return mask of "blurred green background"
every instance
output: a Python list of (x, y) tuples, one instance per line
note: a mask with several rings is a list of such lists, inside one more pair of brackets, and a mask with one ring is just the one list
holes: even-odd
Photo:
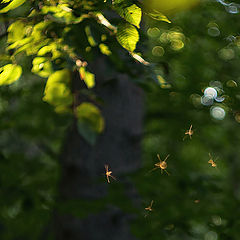
[[(239, 160), (240, 148), (240, 94), (239, 90), (240, 78), (240, 36), (239, 38), (240, 21), (238, 5), (225, 6), (217, 1), (202, 1), (200, 5), (187, 11), (168, 16), (172, 23), (158, 22), (145, 18), (145, 25), (145, 57), (155, 65), (147, 72), (145, 81), (139, 81), (139, 85), (144, 89), (145, 110), (144, 127), (142, 142), (142, 166), (140, 170), (128, 176), (132, 180), (142, 200), (141, 207), (133, 206), (122, 192), (121, 183), (114, 183), (106, 200), (92, 203), (90, 212), (81, 213), (81, 201), (72, 203), (69, 212), (73, 209), (81, 217), (99, 210), (105, 201), (113, 202), (125, 211), (134, 213), (135, 218), (131, 225), (131, 229), (137, 239), (200, 240), (220, 240), (239, 239), (240, 233), (240, 164)], [(57, 114), (42, 98), (45, 82), (29, 72), (31, 67), (26, 63), (29, 73), (13, 84), (0, 88), (0, 114), (1, 118), (0, 153), (0, 236), (2, 240), (40, 239), (44, 228), (51, 220), (56, 205), (57, 187), (60, 170), (58, 158), (65, 132), (71, 122), (68, 115)], [(168, 167), (169, 176), (158, 169), (150, 173), (149, 172), (158, 161), (157, 154), (163, 159), (169, 154)], [(191, 124), (194, 132), (192, 138), (183, 139)], [(217, 165), (216, 169), (209, 164), (210, 153)], [(151, 213), (144, 210), (154, 200)], [(5, 47), (4, 39), (0, 39), (1, 53)], [(151, 70), (157, 74), (154, 81), (151, 76)]]
[[(140, 173), (134, 176), (137, 187), (149, 204), (154, 199), (153, 209), (155, 208), (148, 219), (140, 218), (138, 224), (134, 224), (134, 231), (140, 237), (154, 239), (201, 239), (210, 240), (239, 238), (239, 201), (240, 197), (239, 180), (239, 105), (239, 57), (240, 51), (239, 47), (238, 26), (239, 13), (234, 14), (229, 13), (229, 9), (217, 3), (204, 2), (198, 7), (186, 12), (179, 13), (172, 18), (172, 24), (153, 24), (147, 31), (150, 43), (149, 54), (152, 60), (156, 62), (156, 69), (163, 78), (158, 78), (162, 89), (154, 84), (149, 84), (146, 89), (146, 99), (147, 113), (145, 119), (145, 132), (143, 142), (143, 155), (144, 167)], [(161, 154), (162, 160), (167, 154), (171, 155), (168, 161), (168, 170), (171, 175), (164, 174), (160, 177), (160, 171), (152, 172), (150, 176), (143, 178), (144, 173), (158, 161), (156, 157), (157, 152)], [(184, 132), (192, 125), (195, 130), (191, 140), (188, 138), (183, 141)], [(208, 162), (210, 153), (216, 160), (217, 168), (212, 167)], [(214, 100), (208, 94), (217, 96)]]

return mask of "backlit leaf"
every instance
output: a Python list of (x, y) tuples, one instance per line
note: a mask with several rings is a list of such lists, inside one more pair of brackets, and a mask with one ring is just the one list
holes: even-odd
[(118, 4), (116, 4), (116, 8), (115, 8), (119, 15), (127, 21), (132, 24), (139, 28), (139, 23), (140, 25), (142, 13), (141, 8), (140, 8), (135, 4), (130, 5), (130, 6), (123, 3), (125, 2)]
[(87, 71), (86, 70), (84, 67), (81, 67), (79, 70), (80, 76), (83, 81), (84, 81), (88, 88), (93, 88), (95, 85), (95, 75)]
[(99, 43), (99, 48), (101, 52), (102, 54), (103, 52), (103, 54), (108, 56), (112, 54), (112, 53), (108, 46), (102, 43), (100, 45)]
[(8, 31), (8, 41), (9, 43), (13, 43), (19, 40), (22, 40), (25, 35), (24, 30), (25, 26), (23, 22), (21, 21), (16, 21), (14, 22), (9, 26)]
[(62, 69), (64, 70), (57, 71), (50, 75), (49, 77), (45, 88), (43, 100), (54, 106), (55, 106), (55, 110), (58, 112), (66, 112), (69, 106), (71, 106), (73, 100), (71, 90), (69, 86), (71, 78), (70, 73), (68, 69)]
[(41, 10), (43, 14), (48, 14), (52, 16), (52, 20), (56, 22), (64, 23), (69, 24), (79, 23), (85, 19), (85, 18), (89, 18), (87, 14), (84, 14), (76, 18), (72, 12), (72, 10), (68, 4), (62, 3), (64, 4), (59, 4), (56, 6), (46, 6), (48, 5), (43, 6)]
[(43, 57), (35, 57), (33, 60), (32, 65), (33, 63), (32, 72), (40, 76), (45, 78), (49, 76), (53, 73), (52, 64), (47, 58)]
[(0, 85), (7, 85), (12, 83), (18, 80), (20, 77), (22, 73), (22, 69), (21, 66), (12, 64), (8, 64), (0, 68)]
[(139, 34), (136, 28), (132, 25), (128, 23), (122, 23), (118, 25), (117, 32), (117, 39), (120, 44), (126, 49), (131, 52), (132, 52), (135, 50), (137, 42), (138, 42), (139, 38)]
[(5, 13), (9, 11), (10, 10), (12, 10), (18, 7), (23, 4), (26, 0), (12, 0), (8, 5), (0, 10), (0, 13)]
[(147, 12), (146, 14), (155, 20), (162, 21), (164, 21), (168, 23), (171, 23), (171, 21), (163, 14), (155, 10), (152, 12)]
[(84, 102), (86, 103), (83, 103), (77, 107), (76, 112), (78, 120), (78, 129), (79, 133), (83, 136), (86, 141), (91, 144), (95, 144), (97, 137), (104, 129), (104, 124), (105, 126), (104, 120), (99, 109), (94, 105), (91, 103)]
[(50, 44), (45, 46), (40, 49), (39, 50), (37, 54), (39, 56), (51, 55), (51, 59), (53, 60), (61, 57), (61, 52), (59, 51), (56, 43), (52, 43)]

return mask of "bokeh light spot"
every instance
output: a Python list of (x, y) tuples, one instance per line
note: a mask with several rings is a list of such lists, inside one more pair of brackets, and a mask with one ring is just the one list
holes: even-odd
[(213, 223), (217, 226), (220, 226), (222, 224), (222, 220), (220, 216), (213, 216), (212, 219)]
[(163, 32), (159, 38), (160, 42), (165, 43), (166, 43), (170, 40), (168, 40), (168, 35), (165, 31), (164, 34)]
[(198, 94), (192, 94), (190, 97), (192, 104), (196, 107), (200, 107), (201, 105), (201, 96)]
[(238, 86), (236, 82), (233, 80), (229, 80), (226, 84), (227, 87), (232, 87), (230, 88), (237, 87)]
[(226, 113), (224, 109), (218, 106), (213, 106), (212, 108), (211, 106), (210, 112), (212, 117), (218, 120), (223, 120), (225, 117)]
[(219, 81), (211, 81), (209, 85), (209, 86), (213, 87), (222, 88), (222, 83)]
[(232, 3), (231, 3), (225, 7), (228, 12), (232, 14), (237, 14), (239, 12), (238, 7), (236, 4)]
[(214, 99), (210, 96), (206, 95), (205, 97), (205, 95), (201, 97), (201, 103), (205, 106), (209, 106), (213, 104)]
[(160, 30), (156, 27), (152, 28), (149, 28), (147, 31), (148, 36), (152, 38), (155, 38), (159, 36), (160, 32)]
[(213, 37), (216, 37), (220, 35), (220, 30), (216, 27), (210, 27), (208, 30), (208, 34)]
[(180, 40), (174, 40), (172, 41), (171, 42), (171, 48), (176, 51), (177, 51), (183, 48), (184, 47), (184, 43)]
[(177, 40), (184, 40), (185, 38), (183, 34), (179, 32), (174, 31), (170, 31), (167, 35), (167, 36), (170, 41)]
[(205, 240), (217, 240), (218, 238), (218, 236), (216, 232), (210, 231), (206, 233), (204, 239)]
[(216, 96), (215, 101), (219, 102), (223, 102), (225, 99), (225, 97), (223, 96), (219, 96), (221, 97), (217, 97)]
[(219, 57), (224, 60), (226, 61), (229, 60), (233, 59), (235, 57), (235, 53), (233, 49), (229, 48), (225, 48), (221, 49), (218, 53)]
[(240, 122), (240, 112), (237, 112), (235, 115), (235, 119), (239, 124)]
[(204, 95), (210, 97), (214, 99), (217, 97), (217, 92), (215, 88), (209, 87), (204, 90)]
[(159, 57), (163, 56), (165, 52), (163, 47), (159, 46), (155, 46), (152, 50), (152, 54), (155, 56)]

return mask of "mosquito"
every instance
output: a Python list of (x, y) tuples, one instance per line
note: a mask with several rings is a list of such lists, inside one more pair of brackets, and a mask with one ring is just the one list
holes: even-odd
[[(209, 152), (209, 156), (210, 158), (208, 162), (208, 163), (212, 165), (210, 166), (217, 168), (217, 164), (213, 161), (213, 158)], [(216, 159), (215, 162), (217, 159), (216, 157)]]
[(107, 179), (107, 182), (110, 183), (110, 177), (114, 179), (115, 180), (117, 179), (115, 177), (110, 174), (112, 174), (112, 170), (111, 172), (108, 165), (105, 165), (105, 170), (106, 170), (105, 174)]
[(184, 140), (187, 136), (188, 135), (190, 139), (191, 139), (194, 132), (192, 129), (192, 124), (189, 129), (185, 132), (185, 136), (186, 135), (183, 139)]
[[(149, 212), (152, 212), (153, 211), (152, 207), (153, 203), (153, 201), (152, 199), (150, 206), (146, 207), (145, 210)], [(149, 215), (146, 213), (145, 216), (146, 217)]]
[(152, 199), (150, 206), (149, 206), (144, 209), (151, 212), (153, 210), (152, 207), (154, 201)]
[(167, 172), (166, 167), (167, 169), (167, 163), (166, 161), (170, 155), (166, 155), (168, 156), (162, 161), (159, 154), (157, 154), (157, 156), (159, 160), (159, 162), (153, 165), (157, 166), (150, 171), (151, 172), (155, 170), (160, 168), (161, 170), (161, 174), (162, 174), (164, 170), (168, 175), (171, 175)]

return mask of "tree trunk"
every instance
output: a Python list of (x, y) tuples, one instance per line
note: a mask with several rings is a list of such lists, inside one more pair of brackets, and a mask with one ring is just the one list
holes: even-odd
[[(139, 202), (139, 198), (132, 184), (123, 175), (134, 171), (138, 169), (140, 165), (140, 145), (142, 129), (143, 105), (142, 93), (140, 89), (132, 83), (128, 75), (119, 73), (107, 74), (110, 68), (107, 64), (105, 59), (99, 58), (94, 62), (93, 67), (97, 82), (96, 91), (97, 96), (101, 98), (103, 102), (101, 110), (106, 122), (105, 132), (99, 137), (95, 146), (91, 146), (78, 134), (76, 124), (74, 123), (67, 135), (60, 161), (62, 170), (59, 188), (59, 193), (58, 206), (54, 220), (54, 227), (57, 240), (104, 240), (108, 239), (115, 240), (122, 240), (135, 239), (130, 232), (130, 222), (133, 217), (129, 214), (123, 213), (122, 209), (115, 204), (115, 200), (109, 200), (109, 189), (115, 189), (119, 186), (124, 186), (124, 195), (136, 206)], [(109, 165), (113, 175), (117, 177), (117, 181), (112, 181), (108, 184), (104, 175), (105, 172), (104, 167), (105, 163)], [(79, 84), (81, 81), (78, 74), (73, 75), (73, 84), (75, 89), (80, 87)], [(63, 210), (69, 204), (73, 204), (73, 199), (77, 204), (76, 210), (72, 209), (70, 214), (68, 210)], [(100, 205), (100, 210), (94, 213), (93, 208)], [(88, 214), (80, 214), (83, 212)]]

